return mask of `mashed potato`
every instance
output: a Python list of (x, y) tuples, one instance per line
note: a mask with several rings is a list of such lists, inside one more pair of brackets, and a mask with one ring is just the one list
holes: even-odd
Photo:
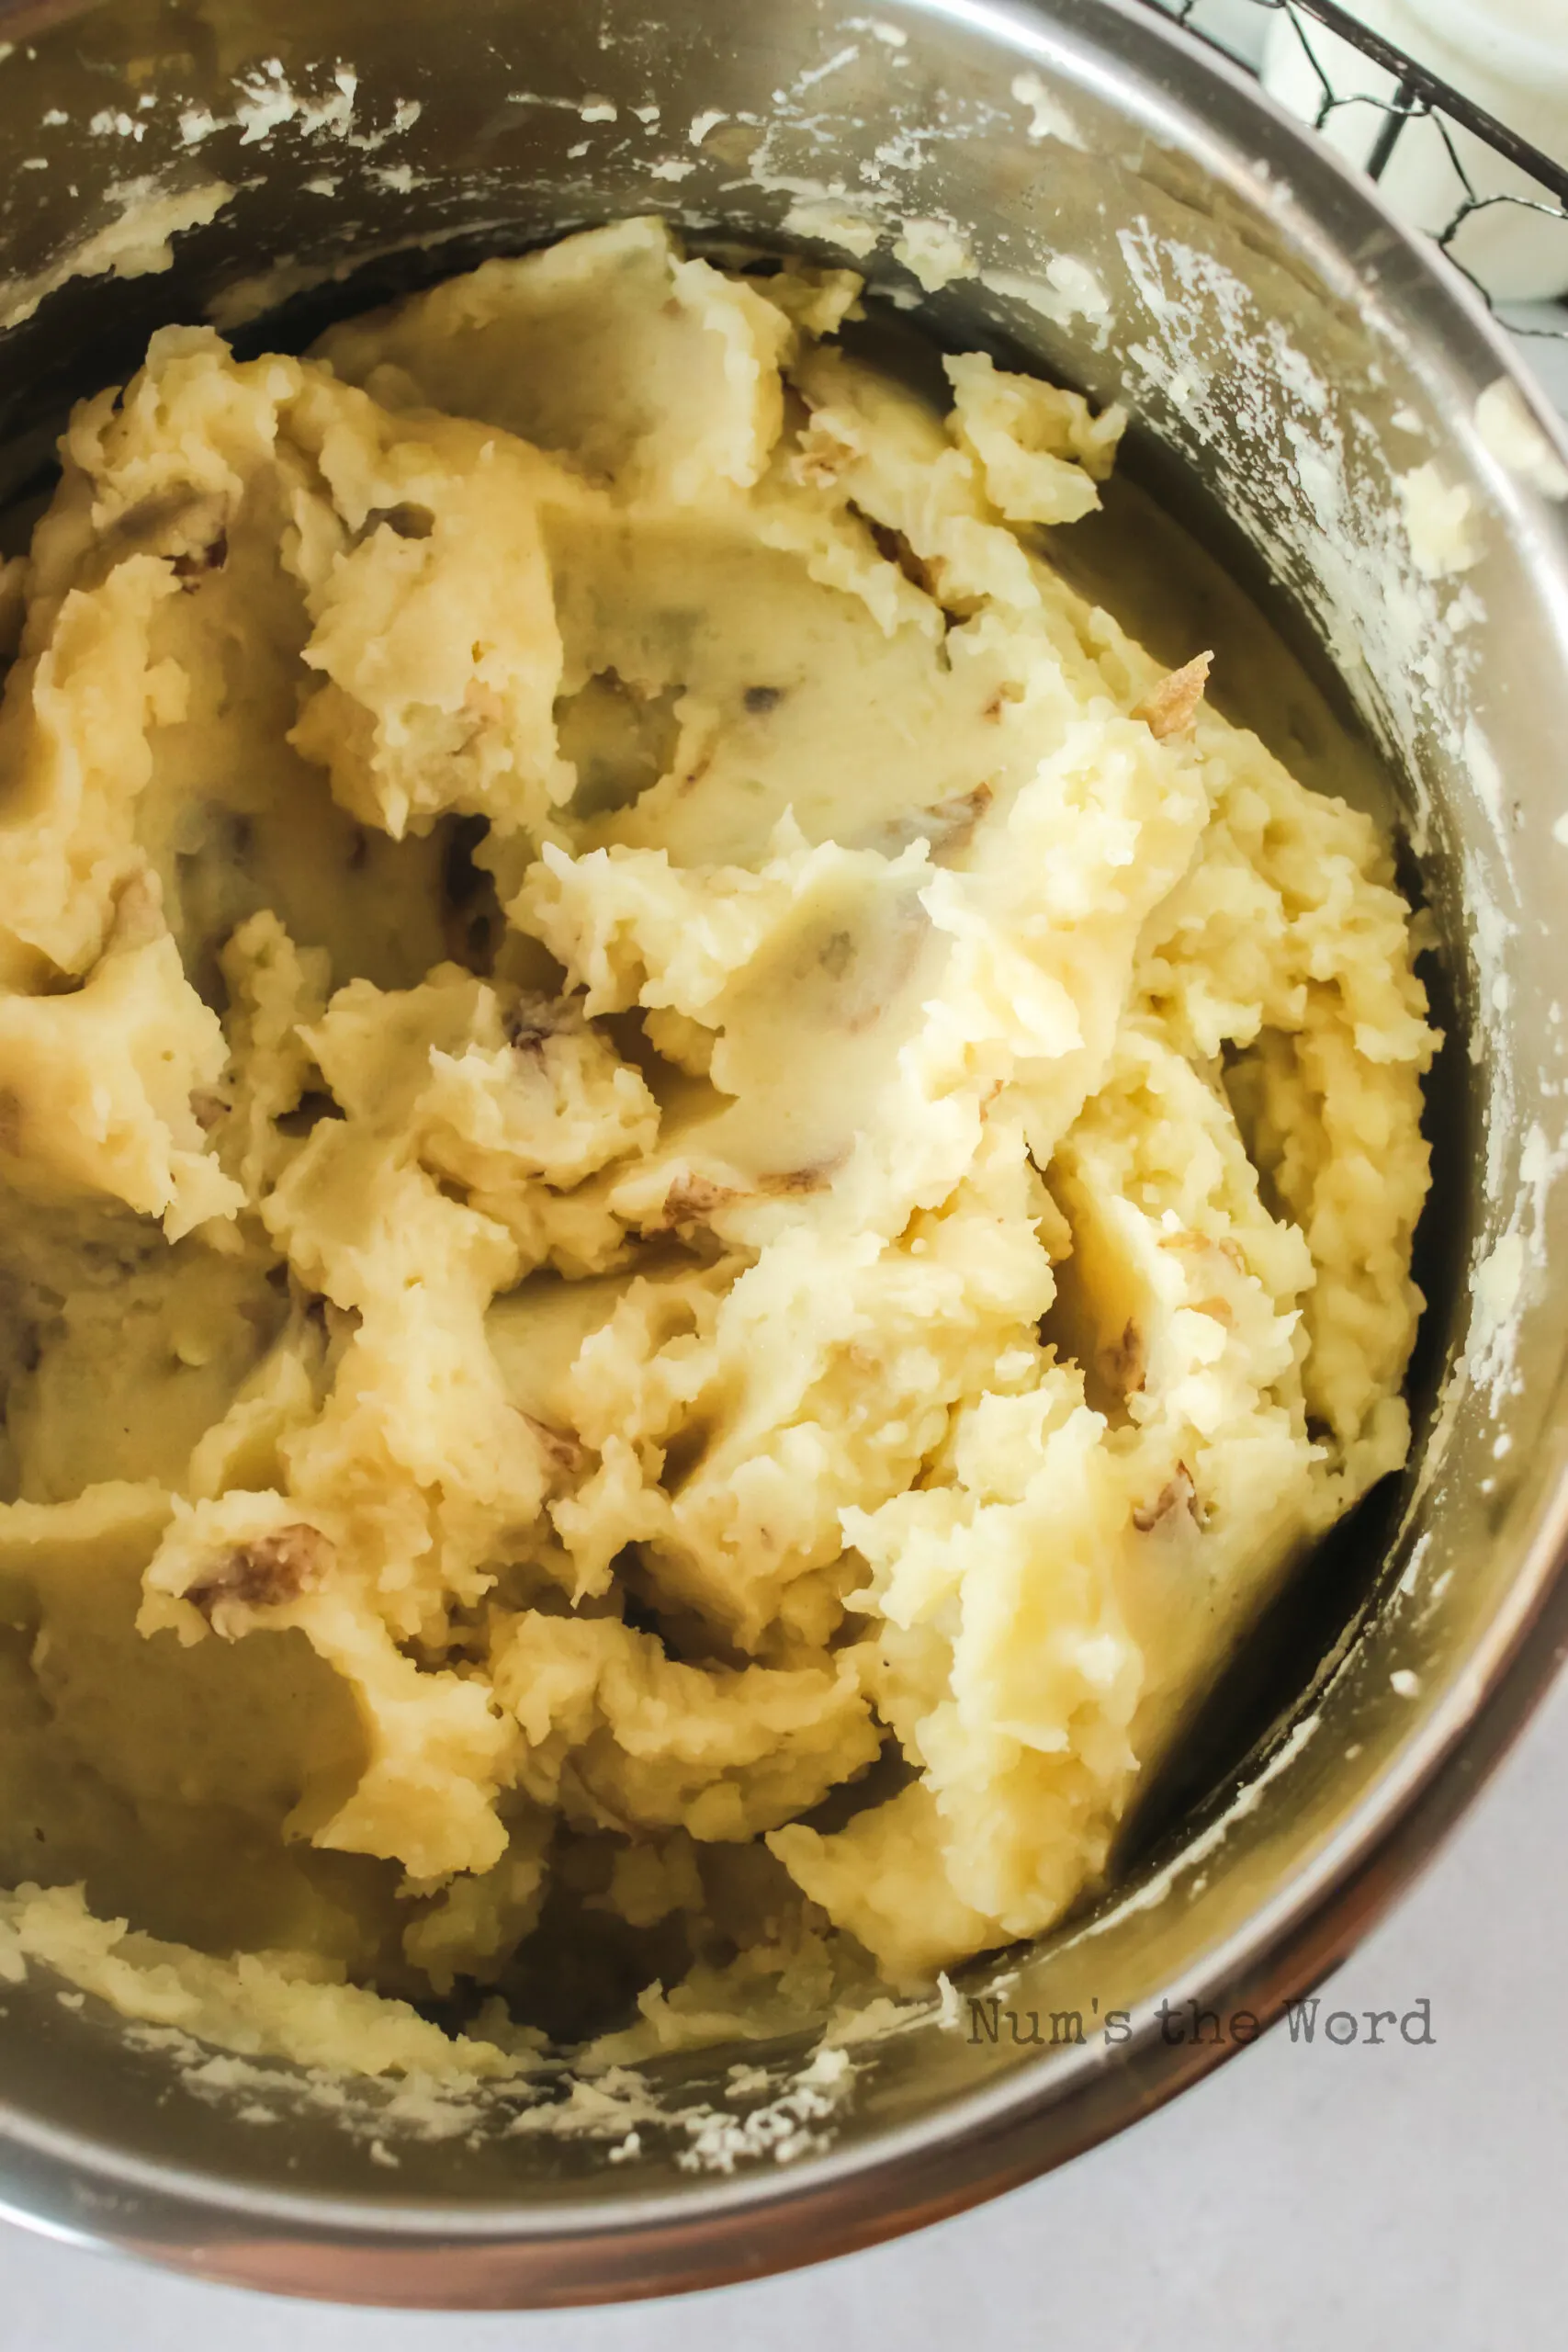
[[(132, 384), (82, 406), (24, 571), (25, 626), (0, 714), (0, 1122), (7, 1402), (0, 1581), (0, 1963), (45, 1958), (127, 2007), (231, 2041), (363, 2066), (504, 2064), (502, 2012), (566, 2033), (641, 2006), (667, 2041), (811, 2008), (861, 1971), (898, 1985), (1054, 1923), (1100, 1874), (1131, 1795), (1288, 1564), (1406, 1453), (1411, 1237), (1428, 1182), (1419, 1082), (1434, 1044), (1386, 845), (1367, 816), (1307, 790), (1204, 703), (1205, 656), (1169, 675), (1054, 573), (1041, 531), (1094, 509), (1122, 420), (976, 356), (949, 359), (946, 416), (839, 347), (858, 282), (801, 266), (726, 274), (635, 220), (484, 268), (328, 334), (312, 357), (237, 361), (211, 332), (165, 331)], [(460, 2043), (407, 2005), (450, 1996)]]

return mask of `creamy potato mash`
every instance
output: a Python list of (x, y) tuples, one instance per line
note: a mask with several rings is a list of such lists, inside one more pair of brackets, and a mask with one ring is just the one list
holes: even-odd
[(1095, 508), (1122, 420), (976, 356), (946, 359), (947, 414), (840, 347), (857, 280), (798, 266), (724, 272), (634, 220), (482, 269), (328, 334), (311, 357), (237, 361), (209, 331), (161, 333), (135, 381), (77, 410), (59, 489), (16, 579), (26, 615), (0, 717), (0, 1114), (6, 1396), (0, 1570), (0, 1967), (47, 1959), (127, 2008), (235, 2043), (367, 2067), (510, 2064), (523, 2023), (567, 2033), (641, 2008), (653, 2039), (700, 2039), (820, 2007), (860, 1972), (899, 1986), (1053, 1923), (1100, 1874), (1131, 1795), (1286, 1566), (1406, 1451), (1411, 1237), (1427, 1183), (1419, 1085), (1433, 1043), (1386, 844), (1366, 815), (1307, 790), (1205, 702), (1206, 650), (1168, 674), (1054, 572), (1043, 532)]

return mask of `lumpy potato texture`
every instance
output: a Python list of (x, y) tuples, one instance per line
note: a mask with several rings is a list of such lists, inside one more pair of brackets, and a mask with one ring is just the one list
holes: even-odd
[(1122, 420), (976, 355), (946, 359), (947, 413), (844, 347), (861, 289), (848, 273), (689, 259), (664, 225), (631, 220), (483, 268), (328, 334), (310, 357), (239, 360), (209, 331), (161, 333), (135, 380), (75, 412), (59, 488), (17, 576), (26, 614), (0, 716), (0, 1114), (6, 1396), (0, 1589), (0, 1965), (47, 1960), (131, 2012), (231, 2043), (367, 2068), (505, 2065), (533, 2034), (642, 2018), (619, 2048), (742, 2032), (1047, 1929), (1100, 1879), (1131, 1798), (1289, 1564), (1406, 1453), (1412, 1234), (1427, 1183), (1419, 1081), (1434, 1044), (1387, 845), (1368, 816), (1307, 790), (1206, 702), (1204, 656), (1168, 674), (1053, 571), (1048, 534), (1095, 508)]

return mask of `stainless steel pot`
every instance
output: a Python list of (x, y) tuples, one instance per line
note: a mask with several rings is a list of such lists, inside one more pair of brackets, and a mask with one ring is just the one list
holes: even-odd
[[(1132, 461), (1326, 659), (1397, 775), (1411, 864), (1435, 915), (1449, 1046), (1432, 1092), (1439, 1184), (1422, 1248), (1432, 1306), (1413, 1381), (1419, 1442), (1402, 1491), (1365, 1511), (1260, 1632), (1100, 1908), (1040, 1947), (973, 1970), (952, 1996), (789, 2090), (808, 2049), (769, 2051), (772, 2090), (737, 2088), (718, 2057), (671, 2062), (657, 2086), (667, 2119), (629, 2142), (509, 2134), (502, 2108), (450, 2139), (326, 2115), (276, 2076), (227, 2092), (94, 2003), (67, 2007), (43, 1971), (0, 1993), (0, 2201), (16, 2217), (63, 2235), (120, 2245), (203, 2276), (351, 2301), (469, 2305), (565, 2302), (672, 2290), (822, 2257), (952, 2211), (1058, 2163), (1167, 2098), (1334, 1965), (1443, 1833), (1539, 1696), (1566, 1631), (1568, 1219), (1558, 1175), (1564, 1036), (1555, 993), (1568, 853), (1556, 837), (1568, 713), (1568, 543), (1560, 443), (1479, 306), (1342, 169), (1214, 59), (1123, 0), (478, 0), (440, 12), (426, 0), (60, 0), (0, 15), (4, 215), (0, 422), (14, 486), (36, 462), (67, 401), (131, 367), (151, 327), (207, 311), (230, 322), (291, 297), (251, 342), (305, 338), (329, 311), (579, 222), (657, 207), (700, 231), (864, 254), (871, 281), (907, 307), (920, 290), (892, 250), (909, 217), (945, 222), (968, 249), (925, 313), (940, 335), (993, 340), (1135, 414)], [(159, 270), (157, 202), (222, 181), (235, 191)], [(1085, 2019), (1043, 2049), (1015, 2041), (1007, 2012)], [(1190, 1999), (1219, 2014), (1227, 2040), (1169, 2030)], [(752, 2125), (696, 2139), (695, 2109)]]

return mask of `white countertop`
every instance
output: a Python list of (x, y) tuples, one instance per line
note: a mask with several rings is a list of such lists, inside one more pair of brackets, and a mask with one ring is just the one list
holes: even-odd
[(538, 2352), (830, 2352), (842, 2345), (896, 2351), (1226, 2352), (1532, 2352), (1563, 2333), (1562, 2194), (1568, 2147), (1568, 1871), (1563, 1870), (1568, 1769), (1568, 1685), (1562, 1684), (1424, 1880), (1333, 1981), (1332, 2007), (1403, 2010), (1429, 1996), (1435, 2046), (1303, 2046), (1278, 2030), (1151, 2119), (1056, 2174), (953, 2222), (817, 2269), (668, 2303), (558, 2314), (429, 2316), (297, 2305), (193, 2284), (0, 2228), (0, 2347), (10, 2352), (494, 2352), (524, 2341)]

